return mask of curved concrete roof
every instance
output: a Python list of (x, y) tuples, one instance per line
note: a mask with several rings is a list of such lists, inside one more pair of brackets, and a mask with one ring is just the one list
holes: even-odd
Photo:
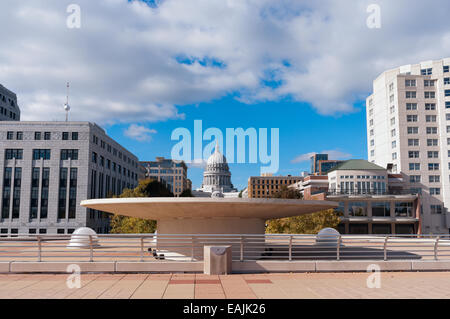
[(120, 198), (116, 199), (100, 199), (86, 200), (81, 202), (81, 206), (110, 213), (132, 217), (155, 220), (186, 218), (212, 218), (216, 217), (229, 218), (254, 218), (271, 219), (297, 216), (334, 208), (338, 206), (337, 202), (323, 201), (311, 201), (295, 200), (273, 199), (257, 199), (223, 198), (218, 199), (208, 198)]

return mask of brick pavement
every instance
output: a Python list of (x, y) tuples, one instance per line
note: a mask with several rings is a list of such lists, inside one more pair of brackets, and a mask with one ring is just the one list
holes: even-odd
[(200, 274), (85, 274), (81, 275), (81, 288), (68, 289), (66, 282), (68, 275), (62, 274), (29, 275), (7, 274), (0, 275), (0, 299), (22, 298), (55, 299), (65, 298), (88, 299), (104, 298), (111, 299), (222, 299), (331, 299), (339, 298), (346, 299), (384, 298), (389, 299), (420, 298), (430, 299), (441, 298), (450, 298), (450, 272), (423, 272), (419, 273), (403, 272), (381, 273), (381, 288), (368, 288), (366, 283), (369, 273), (313, 273), (291, 274), (265, 274), (243, 275), (211, 276)]

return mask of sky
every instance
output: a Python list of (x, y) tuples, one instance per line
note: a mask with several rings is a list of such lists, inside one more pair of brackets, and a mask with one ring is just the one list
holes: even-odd
[[(418, 1), (402, 0), (391, 1), (291, 0), (148, 0), (144, 1), (112, 0), (1, 0), (0, 8), (0, 83), (17, 93), (23, 120), (65, 120), (63, 107), (66, 97), (66, 82), (70, 82), (70, 119), (95, 122), (104, 127), (108, 134), (143, 160), (152, 160), (157, 156), (169, 157), (176, 141), (171, 140), (171, 133), (178, 128), (186, 128), (193, 132), (194, 120), (201, 120), (204, 128), (256, 128), (279, 128), (279, 168), (276, 175), (296, 175), (309, 170), (309, 155), (327, 151), (332, 159), (367, 158), (365, 100), (371, 92), (372, 81), (385, 70), (403, 65), (438, 59), (450, 56), (450, 28), (448, 24), (449, 1), (443, 0)], [(230, 164), (233, 184), (241, 190), (246, 186), (248, 177), (260, 174), (262, 163)], [(202, 179), (202, 164), (191, 164), (188, 173), (195, 187), (199, 187)], [(374, 13), (367, 9), (376, 4), (380, 10), (380, 28), (369, 28), (367, 21)], [(72, 27), (80, 20), (79, 27)]]

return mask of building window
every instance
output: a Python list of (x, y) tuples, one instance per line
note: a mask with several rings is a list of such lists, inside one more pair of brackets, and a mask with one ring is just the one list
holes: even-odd
[(72, 140), (78, 140), (78, 132), (72, 132)]
[(92, 155), (92, 161), (93, 163), (97, 163), (97, 153), (93, 152)]
[(427, 127), (426, 130), (427, 134), (437, 134), (437, 127)]
[(78, 149), (62, 149), (61, 152), (61, 160), (66, 160), (70, 159), (74, 160), (78, 160)]
[(437, 116), (435, 115), (426, 115), (426, 122), (436, 122), (437, 120)]
[(434, 103), (426, 103), (425, 106), (425, 110), (436, 110), (436, 104)]
[(410, 178), (410, 183), (420, 183), (421, 181), (421, 176), (419, 175), (411, 175)]
[(408, 154), (409, 158), (419, 158), (419, 156), (420, 152), (418, 151), (409, 151)]
[(46, 219), (48, 215), (48, 206), (49, 192), (50, 172), (50, 168), (43, 168), (42, 174), (42, 178), (41, 185), (42, 183), (41, 196), (41, 203), (40, 218), (42, 219)]
[(418, 116), (416, 115), (407, 115), (407, 122), (417, 122), (418, 120)]
[(6, 167), (4, 171), (3, 185), (2, 198), (3, 196), (2, 205), (2, 218), (4, 219), (8, 219), (10, 215), (10, 201), (11, 197), (12, 177), (12, 168), (8, 167)]
[(432, 183), (440, 183), (440, 175), (430, 175), (429, 178), (429, 182)]
[(419, 146), (419, 139), (408, 139), (408, 146)]
[(60, 171), (59, 187), (58, 214), (58, 219), (65, 219), (66, 215), (67, 193), (68, 169), (66, 168), (61, 168)]
[(437, 151), (428, 151), (428, 158), (439, 158), (439, 152)]
[(425, 98), (428, 99), (434, 99), (435, 97), (435, 92), (427, 92), (429, 91), (423, 93), (425, 93)]
[(449, 71), (449, 66), (443, 66), (443, 71), (444, 73), (448, 73)]
[(31, 191), (30, 212), (30, 219), (36, 219), (38, 216), (38, 211), (39, 191), (40, 172), (40, 168), (33, 168), (32, 170)]
[(393, 147), (391, 148), (396, 148), (397, 144), (396, 145), (396, 141), (392, 141), (391, 146)]
[(16, 135), (16, 139), (19, 140), (23, 140), (23, 132), (17, 132)]
[(35, 134), (34, 139), (37, 140), (41, 140), (41, 132), (35, 132)]
[(397, 130), (393, 129), (391, 131), (391, 137), (395, 137), (396, 135), (396, 131)]
[(416, 85), (416, 80), (407, 80), (409, 79), (405, 80), (405, 86), (408, 87), (415, 87)]
[(427, 146), (438, 146), (438, 139), (427, 139)]
[(69, 192), (69, 219), (75, 219), (76, 217), (76, 212), (77, 200), (76, 202), (77, 194), (77, 168), (71, 168), (70, 171)]
[(416, 91), (406, 91), (406, 97), (407, 99), (411, 99), (416, 98)]
[(440, 205), (431, 205), (430, 208), (431, 214), (442, 214), (442, 206)]
[(449, 109), (450, 107), (450, 101), (446, 101), (445, 104), (446, 108)]
[(407, 133), (410, 134), (418, 134), (419, 132), (418, 127), (408, 127), (407, 129)]
[(446, 97), (450, 97), (450, 90), (445, 90), (445, 95)]
[(12, 217), (13, 219), (17, 219), (19, 218), (20, 210), (21, 190), (22, 169), (23, 168), (18, 168), (16, 167), (14, 171), (14, 189), (13, 194), (12, 213)]
[(449, 85), (450, 83), (450, 78), (444, 78), (444, 85)]
[(421, 71), (421, 75), (432, 75), (432, 68), (428, 68), (426, 69), (422, 69)]
[(439, 170), (439, 163), (429, 163), (428, 166), (428, 170), (431, 171), (435, 171)]
[(63, 132), (62, 135), (62, 140), (68, 140), (69, 138), (69, 132)]
[(14, 132), (8, 131), (7, 134), (7, 140), (13, 140), (14, 138)]
[(439, 188), (431, 188), (429, 189), (430, 191), (430, 195), (440, 195), (441, 191), (441, 189)]
[(424, 86), (427, 87), (434, 87), (434, 80), (424, 80)]
[(356, 217), (363, 217), (367, 216), (367, 202), (349, 202), (348, 204), (349, 216)]
[(38, 159), (50, 160), (51, 156), (51, 152), (50, 149), (33, 149), (33, 160), (40, 160)]
[(407, 103), (406, 105), (406, 109), (409, 110), (417, 110), (417, 103)]
[(51, 138), (51, 132), (44, 132), (44, 140), (50, 140)]
[(372, 215), (375, 217), (390, 217), (390, 202), (372, 202)]
[(21, 149), (6, 149), (5, 152), (5, 160), (9, 160), (14, 159), (22, 160), (23, 158), (23, 150)]
[(409, 170), (414, 171), (420, 171), (420, 163), (409, 163)]
[(399, 202), (395, 203), (395, 216), (398, 217), (410, 217), (410, 218), (414, 216), (413, 207), (413, 203), (409, 202)]
[(396, 160), (397, 158), (397, 153), (392, 153), (392, 160)]

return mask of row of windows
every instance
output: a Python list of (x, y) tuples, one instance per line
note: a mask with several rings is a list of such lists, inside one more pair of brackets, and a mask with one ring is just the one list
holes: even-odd
[[(408, 87), (416, 87), (417, 83), (415, 79), (408, 79), (406, 80), (405, 81), (405, 86)], [(426, 80), (428, 79), (424, 80), (424, 86), (427, 87), (434, 87), (435, 85), (435, 81), (433, 80)]]
[[(420, 168), (421, 164), (419, 163), (409, 163), (409, 170), (412, 171), (418, 171), (422, 170)], [(428, 170), (431, 171), (438, 171), (440, 166), (440, 164), (438, 163), (428, 163)]]
[[(51, 140), (51, 132), (34, 132), (34, 140)], [(17, 140), (23, 140), (23, 132), (21, 131), (14, 132), (12, 131), (8, 131), (7, 134), (7, 140), (14, 140), (14, 138)], [(73, 140), (78, 140), (78, 132), (63, 132), (62, 135), (62, 140), (69, 140), (69, 138)]]
[[(440, 183), (440, 175), (429, 175), (428, 181), (431, 183)], [(420, 183), (421, 181), (421, 175), (411, 175), (410, 178), (410, 182), (413, 183)]]
[(92, 162), (95, 164), (99, 164), (99, 166), (104, 167), (115, 172), (117, 171), (121, 175), (123, 171), (123, 175), (137, 181), (138, 177), (137, 173), (133, 172), (130, 170), (123, 167), (123, 170), (121, 165), (111, 161), (110, 159), (106, 159), (102, 156), (98, 156), (97, 152), (92, 152)]
[[(114, 148), (109, 144), (105, 142), (102, 140), (100, 140), (100, 146), (102, 149), (106, 149), (108, 152), (113, 154), (113, 156), (118, 156), (119, 158), (120, 159), (136, 168), (138, 168), (138, 163), (129, 157), (128, 157), (120, 151), (119, 151), (115, 148)], [(98, 145), (99, 141), (99, 138), (95, 135), (93, 135), (93, 143), (97, 145)]]
[[(436, 95), (437, 94), (433, 91), (425, 91), (424, 94), (424, 98), (429, 99), (435, 99)], [(415, 91), (406, 91), (406, 98), (409, 99), (413, 99), (417, 98), (417, 92)], [(450, 91), (450, 90), (447, 90), (446, 90), (446, 96), (448, 96), (450, 96), (450, 93), (447, 95), (447, 91)], [(390, 101), (393, 102), (393, 101), (394, 100)]]
[[(23, 158), (23, 149), (5, 149), (5, 160), (9, 160), (13, 159), (22, 160)], [(33, 160), (40, 160), (38, 159), (51, 160), (51, 150), (47, 149), (33, 149)], [(60, 155), (61, 153), (61, 160), (66, 160), (70, 159), (74, 160), (78, 160), (78, 149), (62, 149)]]
[[(9, 103), (9, 106), (14, 107), (16, 106), (16, 104), (14, 100), (10, 98), (7, 98), (5, 95), (1, 94), (0, 93), (0, 98), (2, 102), (6, 103)], [(8, 99), (8, 102), (7, 101)]]
[[(31, 181), (29, 218), (32, 220), (37, 218), (46, 219), (48, 215), (49, 183), (50, 179), (50, 168), (33, 168), (32, 171)], [(3, 187), (2, 195), (3, 199), (1, 214), (2, 219), (8, 219), (10, 216), (10, 210), (12, 210), (12, 219), (19, 218), (21, 194), (22, 168), (14, 168), (14, 176), (12, 168), (7, 167), (4, 172)], [(60, 168), (60, 174), (59, 196), (58, 209), (58, 219), (64, 219), (66, 215), (66, 211), (68, 208), (68, 219), (75, 219), (77, 203), (76, 199), (77, 195), (77, 180), (78, 168), (70, 168), (70, 175), (68, 176), (69, 168)], [(11, 204), (11, 192), (13, 192), (12, 196), (13, 200)], [(39, 209), (39, 200), (40, 202), (40, 212)]]
[(4, 115), (4, 116), (8, 117), (13, 120), (16, 120), (16, 116), (18, 120), (18, 115), (14, 112), (13, 111), (9, 111), (5, 108), (4, 107), (0, 107), (0, 114)]

